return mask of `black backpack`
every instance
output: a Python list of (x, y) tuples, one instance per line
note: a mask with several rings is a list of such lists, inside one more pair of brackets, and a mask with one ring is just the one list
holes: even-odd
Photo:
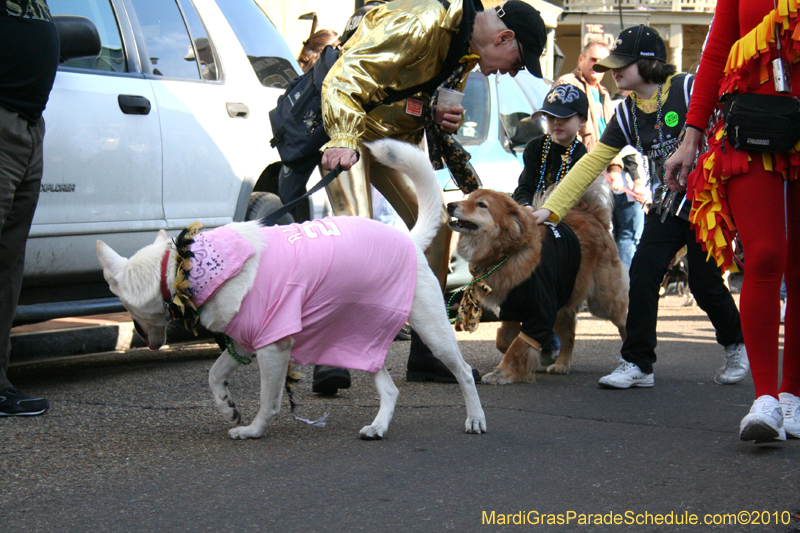
[(321, 97), (322, 84), (327, 73), (339, 57), (339, 50), (327, 45), (321, 53), (319, 59), (309, 71), (293, 79), (284, 94), (278, 98), (277, 107), (268, 113), (274, 134), (270, 144), (273, 148), (277, 147), (282, 164), (291, 167), (298, 163), (307, 161), (312, 158), (320, 159), (319, 150), (329, 139), (322, 124)]
[[(338, 58), (340, 51), (328, 46), (322, 52), (319, 59), (312, 69), (292, 80), (284, 95), (279, 97), (277, 107), (269, 113), (273, 134), (270, 144), (273, 148), (277, 148), (283, 164), (290, 167), (302, 162), (307, 165), (312, 161), (318, 163), (321, 159), (320, 149), (329, 139), (322, 124), (321, 95), (322, 84), (326, 75)], [(458, 33), (453, 37), (440, 73), (429, 81), (414, 87), (400, 91), (389, 91), (388, 96), (379, 102), (369, 103), (363, 107), (367, 114), (378, 106), (400, 101), (421, 92), (430, 94), (455, 71), (467, 48), (474, 16), (467, 16), (466, 9), (475, 7), (468, 1), (463, 4), (465, 12)], [(447, 0), (439, 0), (447, 10), (450, 4)]]

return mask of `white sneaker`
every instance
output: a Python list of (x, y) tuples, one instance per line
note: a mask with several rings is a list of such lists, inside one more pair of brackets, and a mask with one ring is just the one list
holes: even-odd
[(718, 369), (714, 379), (717, 384), (732, 384), (737, 383), (745, 378), (749, 372), (750, 368), (749, 362), (745, 345), (741, 343), (725, 346), (724, 365)]
[(740, 424), (740, 439), (744, 441), (753, 441), (757, 443), (770, 442), (777, 440), (786, 441), (786, 434), (783, 424), (784, 417), (781, 404), (773, 396), (763, 395), (755, 400), (748, 415), (743, 418)]
[(654, 373), (644, 374), (636, 364), (628, 362), (621, 358), (617, 358), (623, 363), (609, 375), (600, 378), (599, 385), (606, 388), (621, 389), (627, 389), (633, 387), (654, 387)]
[(779, 393), (780, 402), (783, 412), (783, 425), (787, 436), (800, 439), (800, 398), (790, 393)]

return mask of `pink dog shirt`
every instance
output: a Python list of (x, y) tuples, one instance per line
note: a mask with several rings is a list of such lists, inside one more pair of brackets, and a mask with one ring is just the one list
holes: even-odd
[[(382, 367), (390, 344), (409, 316), (416, 283), (416, 254), (414, 245), (408, 237), (395, 229), (371, 220), (353, 216), (330, 218), (298, 224), (260, 228), (265, 240), (255, 285), (242, 302), (240, 309), (224, 332), (252, 352), (290, 335), (296, 340), (291, 357), (299, 364), (321, 364), (377, 372)], [(191, 249), (196, 256), (191, 274), (194, 303), (201, 305), (228, 279), (240, 272), (245, 261), (256, 252), (251, 245), (233, 229), (223, 227), (197, 235)]]

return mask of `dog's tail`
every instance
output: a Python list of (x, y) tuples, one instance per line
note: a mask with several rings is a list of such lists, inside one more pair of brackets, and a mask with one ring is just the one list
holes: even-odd
[(423, 151), (411, 144), (389, 139), (369, 143), (368, 147), (373, 156), (382, 164), (400, 171), (407, 175), (414, 184), (417, 193), (419, 210), (417, 221), (410, 233), (411, 238), (422, 250), (426, 250), (432, 241), (438, 230), (443, 206), (443, 199), (441, 190), (428, 157)]
[(597, 218), (602, 224), (610, 230), (614, 206), (613, 194), (607, 179), (601, 175), (589, 186), (583, 195), (574, 206), (574, 208), (591, 214)]

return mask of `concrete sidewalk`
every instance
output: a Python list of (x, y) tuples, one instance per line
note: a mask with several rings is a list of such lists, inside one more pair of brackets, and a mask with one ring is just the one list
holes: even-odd
[[(327, 428), (314, 428), (292, 420), (285, 398), (283, 411), (262, 440), (231, 441), (207, 391), (207, 374), (215, 346), (198, 345), (152, 353), (133, 350), (123, 365), (116, 356), (95, 356), (93, 361), (15, 367), (11, 380), (26, 392), (47, 396), (53, 404), (48, 415), (29, 419), (0, 419), (0, 530), (5, 531), (407, 531), (433, 532), (446, 531), (796, 531), (800, 514), (800, 440), (763, 446), (738, 441), (738, 424), (754, 400), (751, 378), (732, 386), (714, 385), (713, 377), (723, 358), (709, 321), (697, 307), (682, 307), (683, 298), (662, 298), (655, 388), (618, 391), (599, 389), (597, 379), (615, 368), (620, 341), (613, 325), (581, 313), (573, 372), (566, 376), (539, 375), (536, 383), (500, 387), (478, 386), (490, 432), (481, 436), (463, 434), (465, 412), (458, 386), (405, 382), (408, 342), (394, 342), (386, 362), (401, 393), (394, 420), (384, 441), (360, 442), (357, 431), (374, 418), (378, 404), (370, 376), (356, 371), (352, 388), (331, 399), (310, 393), (310, 367), (297, 392), (299, 416), (313, 419), (330, 412)], [(500, 359), (492, 344), (496, 324), (489, 323), (474, 334), (458, 334), (466, 361), (486, 374)], [(231, 377), (230, 389), (247, 421), (256, 413), (259, 373), (253, 364)], [(535, 523), (549, 514), (556, 525)], [(673, 522), (658, 526), (656, 516)], [(686, 524), (695, 515), (699, 524)]]

